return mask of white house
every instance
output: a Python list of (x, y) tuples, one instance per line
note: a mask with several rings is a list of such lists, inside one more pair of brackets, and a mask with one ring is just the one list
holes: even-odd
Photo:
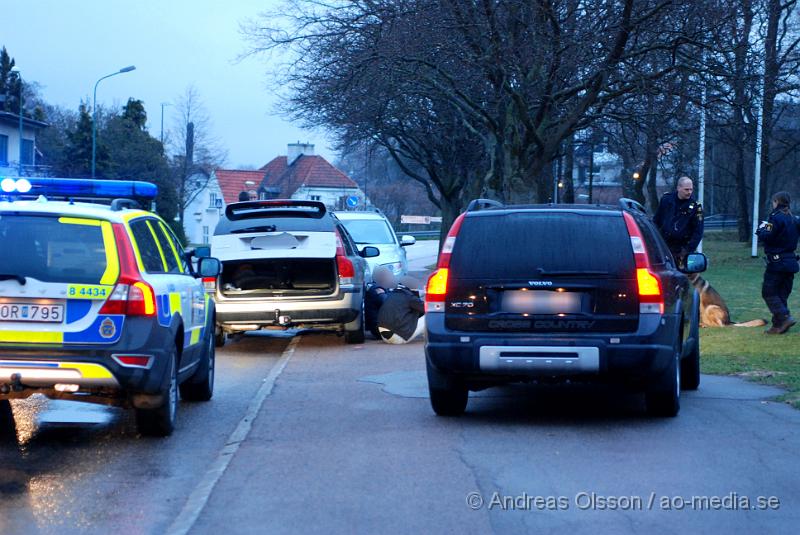
[(198, 187), (193, 194), (184, 211), (184, 228), (188, 242), (195, 245), (208, 244), (225, 206), (221, 189), (214, 173), (210, 177), (200, 174), (191, 177), (190, 181), (196, 182)]
[(227, 205), (240, 200), (240, 195), (253, 196), (259, 199), (285, 198), (322, 201), (330, 210), (341, 210), (347, 208), (347, 199), (362, 207), (368, 202), (363, 192), (354, 181), (322, 157), (314, 154), (314, 145), (306, 143), (293, 143), (288, 145), (287, 156), (278, 156), (258, 170), (243, 170), (217, 169), (213, 171), (206, 184), (187, 207), (184, 213), (184, 227), (188, 241), (194, 244), (208, 243), (208, 239)]
[(43, 122), (24, 117), (22, 121), (22, 173), (20, 173), (20, 126), (19, 115), (4, 111), (0, 111), (0, 175), (33, 175), (37, 161), (36, 136), (39, 130), (49, 125)]

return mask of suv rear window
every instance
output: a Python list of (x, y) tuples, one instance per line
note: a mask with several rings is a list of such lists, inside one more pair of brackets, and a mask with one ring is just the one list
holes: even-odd
[(105, 249), (101, 223), (96, 221), (63, 217), (4, 214), (0, 216), (0, 241), (3, 245), (4, 254), (0, 255), (0, 274), (31, 277), (44, 282), (84, 284), (99, 284), (106, 270), (108, 261)]
[(299, 217), (295, 218), (289, 217), (264, 217), (233, 220), (222, 218), (215, 229), (214, 235), (223, 235), (235, 233), (260, 232), (300, 231), (323, 232), (334, 232), (334, 223), (330, 215), (319, 218)]
[(452, 276), (464, 279), (521, 279), (539, 276), (588, 274), (621, 278), (633, 277), (635, 266), (630, 239), (621, 214), (587, 213), (544, 211), (519, 211), (493, 214), (489, 212), (466, 216), (457, 236), (451, 264)]

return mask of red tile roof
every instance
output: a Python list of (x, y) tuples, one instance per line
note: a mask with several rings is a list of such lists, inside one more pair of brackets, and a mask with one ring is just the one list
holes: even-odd
[(291, 165), (287, 166), (287, 156), (278, 156), (260, 169), (265, 174), (263, 184), (267, 187), (276, 187), (280, 189), (279, 197), (288, 198), (302, 186), (313, 187), (342, 188), (358, 188), (357, 184), (346, 175), (322, 157), (317, 155), (300, 155)]
[[(248, 170), (236, 170), (216, 169), (214, 172), (226, 204), (237, 202), (240, 191), (257, 190), (259, 186), (264, 178), (265, 173), (261, 170), (252, 171)], [(254, 182), (255, 186), (248, 186), (244, 184), (248, 180)]]

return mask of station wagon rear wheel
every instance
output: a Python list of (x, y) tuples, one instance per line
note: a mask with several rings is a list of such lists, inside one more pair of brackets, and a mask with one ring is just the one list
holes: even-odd
[(677, 415), (680, 409), (681, 371), (681, 366), (680, 351), (675, 351), (671, 363), (659, 378), (658, 378), (649, 386), (645, 396), (647, 412), (651, 415), (665, 417), (673, 417)]
[(450, 374), (446, 374), (436, 369), (428, 362), (426, 362), (430, 400), (432, 408), (437, 415), (442, 416), (458, 416), (464, 413), (468, 402), (468, 390), (465, 384), (456, 377)]

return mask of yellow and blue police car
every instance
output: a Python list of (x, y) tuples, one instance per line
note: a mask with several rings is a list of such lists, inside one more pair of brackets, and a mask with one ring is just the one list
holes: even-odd
[(0, 178), (0, 381), (0, 404), (39, 393), (51, 398), (130, 406), (135, 409), (137, 428), (142, 434), (166, 436), (174, 430), (178, 399), (205, 401), (212, 397), (214, 382), (214, 304), (203, 289), (202, 277), (217, 277), (221, 266), (216, 258), (200, 258), (192, 265), (191, 251), (186, 252), (162, 218), (138, 207), (137, 201), (154, 200), (158, 187), (147, 182), (38, 178)]

